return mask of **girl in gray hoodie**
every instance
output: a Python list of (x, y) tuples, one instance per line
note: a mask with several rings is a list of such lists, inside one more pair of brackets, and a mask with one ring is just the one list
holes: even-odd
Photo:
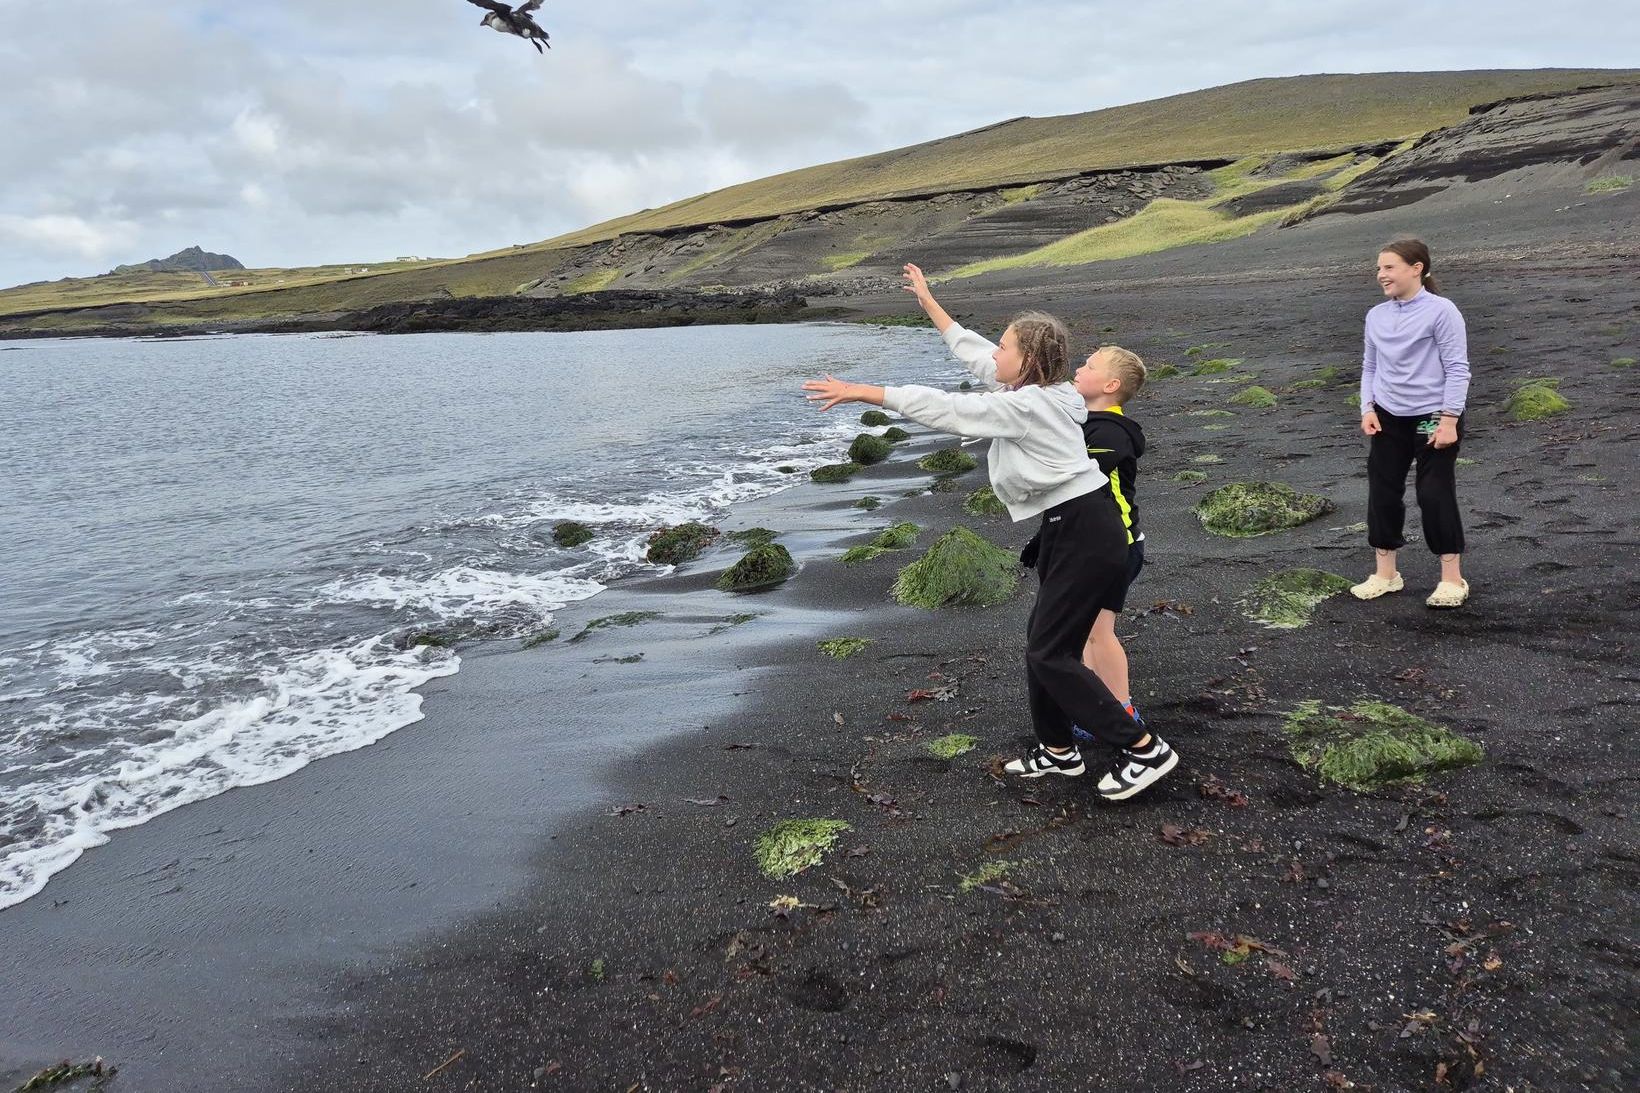
[(1082, 648), (1100, 606), (1113, 586), (1127, 579), (1127, 536), (1107, 478), (1088, 456), (1081, 429), (1089, 411), (1070, 381), (1069, 337), (1061, 321), (1036, 311), (1015, 318), (996, 345), (957, 324), (935, 300), (919, 267), (906, 265), (905, 282), (953, 352), (985, 388), (985, 393), (952, 393), (917, 385), (886, 387), (848, 383), (829, 376), (803, 384), (808, 398), (825, 411), (840, 403), (862, 402), (883, 407), (930, 428), (960, 436), (990, 438), (988, 466), (992, 488), (1015, 521), (1040, 520), (1036, 567), (1041, 585), (1027, 627), (1027, 691), (1038, 747), (1005, 765), (1008, 772), (1032, 779), (1050, 774), (1078, 777), (1087, 770), (1072, 733), (1072, 724), (1084, 727), (1117, 753), (1098, 781), (1099, 795), (1112, 801), (1134, 796), (1174, 768), (1179, 757), (1162, 739), (1138, 726), (1098, 677), (1081, 662)]

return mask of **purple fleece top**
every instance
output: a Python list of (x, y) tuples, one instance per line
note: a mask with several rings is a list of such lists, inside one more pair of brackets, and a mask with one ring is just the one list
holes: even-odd
[(1463, 413), (1470, 379), (1465, 322), (1456, 306), (1446, 298), (1422, 289), (1407, 301), (1388, 300), (1373, 307), (1366, 316), (1360, 398), (1363, 413), (1372, 406), (1400, 416), (1421, 416), (1443, 411)]

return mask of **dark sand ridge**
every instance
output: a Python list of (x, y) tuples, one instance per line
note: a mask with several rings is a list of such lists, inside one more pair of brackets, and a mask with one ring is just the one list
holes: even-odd
[[(1185, 753), (1182, 769), (1147, 799), (1100, 809), (1085, 785), (997, 786), (984, 767), (1025, 733), (1018, 663), (1028, 590), (1003, 608), (927, 614), (877, 607), (899, 560), (889, 556), (859, 571), (814, 561), (770, 602), (786, 613), (857, 611), (833, 630), (879, 639), (859, 658), (834, 664), (815, 655), (810, 632), (764, 651), (752, 701), (731, 719), (638, 692), (623, 697), (689, 732), (610, 771), (612, 800), (645, 804), (644, 812), (553, 821), (529, 793), (537, 767), (564, 759), (536, 750), (542, 658), (479, 656), (429, 696), (429, 719), (377, 746), (129, 831), (0, 919), (7, 953), (57, 946), (7, 997), (29, 1022), (27, 1062), (111, 1049), (102, 1022), (117, 1014), (135, 1056), (123, 1088), (526, 1089), (542, 1067), (541, 1088), (939, 1088), (1161, 1089), (1317, 1086), (1330, 1068), (1376, 1089), (1430, 1086), (1440, 1064), (1471, 1074), (1468, 1036), (1498, 1088), (1628, 1088), (1640, 1077), (1632, 1052), (1636, 968), (1634, 802), (1635, 376), (1608, 363), (1634, 353), (1640, 306), (1628, 194), (1570, 209), (1571, 179), (1520, 198), (1442, 196), (1397, 212), (1326, 218), (1289, 233), (1083, 270), (1003, 274), (945, 298), (983, 329), (1027, 299), (1061, 309), (1083, 338), (1121, 341), (1158, 363), (1213, 340), (1283, 398), (1277, 410), (1196, 419), (1238, 388), (1215, 377), (1158, 380), (1139, 408), (1153, 440), (1142, 495), (1155, 561), (1134, 601), (1177, 600), (1193, 609), (1125, 621), (1146, 715)], [(1408, 550), (1409, 594), (1368, 605), (1332, 599), (1309, 630), (1273, 634), (1245, 621), (1233, 602), (1264, 574), (1293, 565), (1363, 572), (1361, 456), (1349, 395), (1362, 311), (1375, 300), (1363, 271), (1377, 242), (1398, 228), (1422, 228), (1469, 323), (1477, 374), (1462, 489), (1472, 537), (1472, 607), (1436, 616), (1418, 602), (1435, 563)], [(235, 816), (257, 831), (276, 810), (294, 827), (283, 845), (356, 845), (358, 823), (379, 847), (406, 846), (405, 817), (426, 834), (400, 854), (449, 886), (426, 903), (422, 945), (392, 946), (414, 924), (375, 908), (351, 952), (382, 936), (377, 964), (324, 977), (337, 950), (292, 962), (368, 884), (321, 884), (301, 865), (266, 884), (221, 861), (196, 875), (179, 955), (147, 951), (112, 916), (143, 920), (140, 856), (158, 865), (189, 821), (196, 839)], [(1320, 786), (1288, 758), (1276, 715), (1306, 697), (1340, 703), (1377, 694), (1468, 732), (1489, 748), (1487, 763), (1416, 790), (1359, 796)], [(1208, 538), (1187, 510), (1207, 487), (1247, 471), (1331, 495), (1340, 511), (1298, 531), (1244, 542)], [(760, 878), (749, 845), (765, 825), (790, 816), (836, 816), (855, 825), (826, 864), (785, 883)], [(1497, 409), (1516, 377), (1558, 374), (1575, 410), (1560, 420), (1514, 426)], [(271, 896), (313, 901), (285, 935), (245, 930), (228, 971), (204, 941)], [(1250, 934), (1285, 951), (1291, 985), (1259, 958), (1228, 966), (1186, 935), (1203, 930)], [(605, 679), (666, 662), (663, 624), (623, 631), (609, 652), (646, 652), (646, 665), (599, 665)], [(875, 514), (937, 525), (958, 518), (960, 494), (935, 494)], [(305, 778), (321, 800), (409, 784), (362, 801), (355, 816), (290, 811)], [(981, 750), (946, 765), (921, 757), (920, 743), (950, 728), (981, 736)], [(961, 891), (959, 880), (989, 860), (1007, 861), (1013, 892)], [(951, 703), (906, 704), (933, 669), (962, 682)], [(453, 770), (439, 733), (477, 724), (479, 747)], [(1209, 774), (1250, 797), (1239, 809), (1197, 795)], [(1173, 847), (1156, 838), (1164, 822), (1211, 833), (1202, 846)], [(1341, 385), (1286, 393), (1326, 363), (1344, 367)], [(734, 665), (733, 645), (695, 680), (707, 695), (742, 690), (704, 675)], [(688, 597), (711, 576), (699, 568), (653, 592)], [(999, 520), (964, 520), (1011, 544), (1029, 533)], [(779, 920), (765, 906), (778, 894), (816, 905)], [(243, 1016), (215, 1000), (247, 974)], [(142, 1027), (158, 1026), (166, 1057), (144, 1059)], [(49, 916), (66, 891), (83, 900), (80, 920)], [(80, 1032), (56, 1033), (63, 990)], [(1200, 467), (1208, 484), (1174, 485), (1174, 471)], [(451, 931), (438, 923), (502, 902)], [(467, 1053), (429, 1082), (421, 1077), (461, 1049)], [(1450, 950), (1480, 937), (1460, 968)]]

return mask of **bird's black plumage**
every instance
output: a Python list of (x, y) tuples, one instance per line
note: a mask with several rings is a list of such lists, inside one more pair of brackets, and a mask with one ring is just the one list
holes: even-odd
[(511, 34), (522, 38), (534, 45), (538, 52), (543, 52), (543, 44), (550, 48), (549, 36), (535, 21), (533, 14), (542, 4), (544, 0), (529, 0), (515, 7), (495, 0), (467, 0), (472, 4), (487, 9), (488, 13), (481, 20), (481, 25), (490, 27), (498, 32)]

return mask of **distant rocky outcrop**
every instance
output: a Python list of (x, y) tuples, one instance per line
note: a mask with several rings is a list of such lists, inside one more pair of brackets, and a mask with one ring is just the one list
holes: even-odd
[(205, 272), (223, 270), (241, 270), (246, 268), (240, 261), (229, 255), (206, 252), (196, 245), (179, 251), (166, 258), (149, 260), (141, 263), (119, 265), (112, 270), (109, 275), (143, 272)]

